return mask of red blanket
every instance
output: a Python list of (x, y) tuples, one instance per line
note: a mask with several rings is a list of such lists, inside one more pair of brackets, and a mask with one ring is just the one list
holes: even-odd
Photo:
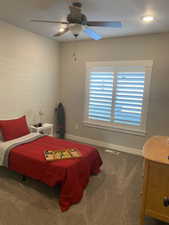
[[(26, 144), (23, 144), (12, 149), (9, 156), (9, 169), (13, 170), (19, 173), (33, 178), (41, 181), (52, 187), (59, 183), (61, 184), (61, 190), (59, 202), (62, 211), (68, 210), (71, 205), (80, 201), (82, 197), (84, 188), (85, 188), (89, 181), (90, 174), (97, 174), (102, 163), (100, 156), (96, 149), (96, 148), (86, 145), (64, 140), (46, 136), (43, 137)], [(67, 148), (78, 148), (82, 155), (82, 157), (80, 158), (65, 160), (61, 160), (50, 162), (46, 161), (44, 155), (44, 151), (49, 150), (60, 150)]]

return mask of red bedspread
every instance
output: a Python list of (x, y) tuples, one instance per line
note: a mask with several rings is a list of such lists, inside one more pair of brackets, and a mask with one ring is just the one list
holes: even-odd
[[(24, 175), (28, 176), (41, 181), (52, 187), (59, 183), (61, 184), (61, 190), (59, 202), (62, 211), (67, 210), (71, 205), (80, 201), (82, 197), (84, 189), (88, 183), (90, 175), (98, 173), (99, 169), (102, 164), (102, 161), (98, 152), (94, 147), (70, 141), (55, 138), (47, 136), (43, 137), (29, 143), (18, 146), (12, 149), (9, 156), (9, 169), (13, 170)], [(74, 148), (72, 147), (79, 149), (82, 155), (81, 158), (65, 160), (61, 160), (50, 162), (46, 161), (44, 155), (44, 151), (49, 150), (60, 150), (66, 148)]]

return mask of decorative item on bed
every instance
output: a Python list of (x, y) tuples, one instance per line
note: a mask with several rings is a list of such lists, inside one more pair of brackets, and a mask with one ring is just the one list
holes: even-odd
[[(0, 144), (0, 165), (6, 167), (11, 170), (15, 171), (23, 175), (40, 181), (54, 188), (57, 184), (61, 184), (61, 190), (59, 200), (59, 204), (62, 211), (68, 210), (71, 205), (79, 202), (83, 196), (83, 192), (89, 181), (90, 175), (99, 173), (102, 162), (101, 158), (96, 148), (91, 146), (71, 141), (56, 138), (35, 133), (29, 133), (27, 125), (25, 116), (18, 119), (13, 120), (9, 121), (0, 121), (0, 129), (5, 139), (5, 141)], [(81, 157), (74, 158), (73, 160), (68, 159), (51, 161), (50, 163), (46, 160), (44, 155), (46, 151), (52, 150), (53, 149), (56, 151), (67, 149), (76, 149), (79, 153)]]
[(81, 153), (76, 149), (71, 148), (69, 149), (68, 147), (67, 149), (59, 150), (51, 150), (45, 151), (45, 159), (48, 161), (60, 160), (67, 159), (72, 159), (81, 157)]

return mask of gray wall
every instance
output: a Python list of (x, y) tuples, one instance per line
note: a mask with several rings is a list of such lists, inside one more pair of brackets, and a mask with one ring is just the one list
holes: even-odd
[(26, 114), (29, 122), (32, 123), (39, 122), (39, 117), (38, 113), (40, 109), (44, 113), (43, 122), (53, 122), (54, 114), (54, 109), (59, 98), (58, 88), (59, 66), (59, 45), (56, 41), (48, 39), (24, 30), (4, 22), (0, 20), (0, 118), (5, 119), (17, 117)]
[[(65, 43), (62, 43), (60, 47), (61, 57), (61, 69), (60, 73), (61, 97), (64, 104), (65, 104), (67, 117), (67, 133), (75, 135), (112, 143), (118, 145), (122, 145), (135, 148), (141, 148), (148, 137), (152, 135), (169, 135), (169, 33), (159, 34), (139, 36), (117, 38), (101, 40), (102, 41), (81, 41)], [(85, 82), (86, 72), (85, 63), (88, 61), (109, 61), (112, 60), (154, 60), (150, 93), (149, 110), (147, 124), (147, 133), (146, 137), (139, 136), (117, 132), (107, 131), (99, 129), (86, 127), (83, 124), (83, 117), (85, 93)], [(72, 58), (72, 55), (75, 50), (79, 62), (75, 63)], [(75, 129), (76, 124), (79, 124), (79, 129)]]

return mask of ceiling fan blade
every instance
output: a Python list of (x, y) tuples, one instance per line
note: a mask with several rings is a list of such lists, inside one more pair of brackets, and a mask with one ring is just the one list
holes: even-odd
[(102, 37), (93, 30), (93, 29), (86, 27), (83, 31), (91, 38), (95, 40), (100, 40)]
[(89, 26), (95, 26), (108, 27), (117, 28), (121, 28), (122, 27), (122, 23), (119, 21), (111, 21), (113, 22), (109, 21), (110, 22), (106, 21), (88, 21), (87, 24)]
[(64, 24), (68, 24), (68, 22), (61, 21), (57, 21), (43, 20), (38, 20), (34, 19), (30, 21), (33, 22), (37, 22), (48, 23), (52, 23), (57, 24), (55, 23)]
[(69, 28), (68, 27), (64, 29), (64, 31), (56, 33), (57, 34), (53, 35), (53, 37), (57, 37), (62, 35), (69, 31)]

